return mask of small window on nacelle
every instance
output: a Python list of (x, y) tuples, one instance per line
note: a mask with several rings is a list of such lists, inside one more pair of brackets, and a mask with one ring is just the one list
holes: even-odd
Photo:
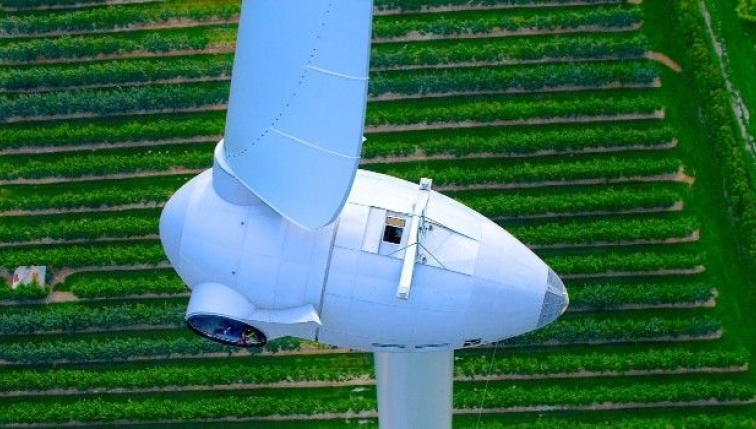
[(386, 217), (386, 223), (383, 236), (383, 241), (387, 243), (396, 244), (396, 245), (400, 244), (402, 239), (404, 228), (406, 224), (406, 220), (401, 218), (390, 216)]

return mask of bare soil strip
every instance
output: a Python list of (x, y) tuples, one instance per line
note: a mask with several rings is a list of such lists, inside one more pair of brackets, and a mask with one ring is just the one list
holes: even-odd
[(666, 115), (664, 109), (652, 113), (644, 114), (627, 114), (584, 116), (549, 118), (542, 118), (511, 120), (504, 120), (483, 122), (477, 121), (467, 121), (411, 124), (407, 125), (374, 125), (366, 127), (366, 132), (371, 133), (384, 133), (406, 131), (457, 129), (491, 127), (562, 124), (609, 122), (617, 122), (647, 120), (657, 119), (658, 120), (664, 119)]
[(579, 274), (570, 274), (561, 276), (564, 279), (587, 279), (606, 278), (629, 277), (640, 277), (663, 276), (696, 275), (706, 271), (706, 266), (696, 266), (698, 267), (687, 269), (676, 269), (634, 272), (632, 271), (624, 272), (609, 272), (601, 273)]
[[(230, 353), (208, 353), (192, 355), (176, 354), (139, 357), (133, 357), (125, 359), (99, 359), (80, 361), (61, 359), (45, 363), (54, 365), (61, 364), (99, 363), (132, 362), (148, 362), (163, 361), (168, 359), (173, 360), (187, 360), (217, 358), (242, 357), (263, 356), (280, 357), (301, 356), (343, 354), (354, 353), (354, 351), (345, 349), (339, 349), (323, 347), (319, 348), (305, 346), (296, 350), (284, 350), (275, 352), (265, 351), (253, 353), (245, 349), (240, 349)], [(0, 367), (15, 367), (29, 365), (26, 363), (11, 362), (0, 360)]]
[[(566, 342), (554, 340), (543, 342), (537, 342), (522, 344), (499, 344), (497, 348), (504, 348), (515, 349), (535, 347), (553, 347), (579, 345), (599, 345), (622, 344), (647, 343), (671, 343), (701, 341), (709, 341), (721, 338), (724, 331), (720, 330), (712, 334), (693, 336), (688, 335), (672, 336), (664, 336), (644, 338), (602, 340), (582, 341), (574, 341)], [(482, 348), (492, 348), (492, 345), (486, 345)]]
[[(409, 155), (367, 158), (361, 160), (361, 165), (395, 163), (430, 160), (469, 159), (492, 158), (523, 158), (549, 156), (560, 154), (570, 155), (575, 154), (608, 153), (631, 151), (655, 151), (676, 148), (679, 142), (675, 139), (669, 142), (658, 142), (628, 146), (613, 146), (591, 147), (585, 149), (553, 150), (544, 150), (528, 153), (507, 152), (497, 153), (486, 152), (457, 155), (450, 153), (427, 155), (421, 150)], [(59, 153), (91, 152), (89, 151), (131, 148), (148, 148), (166, 146), (191, 145), (198, 143), (220, 142), (222, 136), (218, 136), (203, 136), (185, 139), (173, 139), (108, 143), (102, 143), (66, 146), (40, 147), (28, 147), (0, 150), (0, 155), (25, 155)]]
[(121, 88), (128, 87), (138, 87), (154, 85), (180, 84), (205, 83), (230, 81), (231, 77), (227, 75), (195, 78), (180, 77), (165, 79), (159, 79), (142, 81), (138, 81), (115, 83), (102, 83), (86, 85), (67, 86), (57, 87), (37, 87), (26, 89), (20, 89), (16, 90), (10, 89), (0, 89), (0, 94), (18, 94), (37, 93), (56, 92), (69, 91), (93, 89)]
[[(575, 0), (570, 2), (538, 4), (523, 4), (519, 5), (507, 4), (477, 5), (466, 5), (431, 7), (425, 7), (416, 11), (412, 11), (397, 9), (375, 9), (374, 14), (377, 16), (390, 16), (411, 13), (430, 13), (464, 11), (495, 10), (522, 8), (523, 9), (541, 9), (577, 6), (611, 5), (616, 4), (623, 4), (625, 0), (606, 0), (602, 2), (594, 2), (582, 0)], [(68, 5), (59, 5), (15, 8), (17, 7), (0, 7), (0, 11), (12, 12), (79, 9), (104, 6), (153, 3), (158, 3), (164, 0), (109, 0), (101, 3), (95, 4), (85, 2)], [(641, 0), (627, 0), (628, 4), (640, 4)]]
[(51, 5), (47, 6), (25, 7), (18, 8), (14, 7), (0, 7), (0, 11), (9, 12), (9, 13), (33, 11), (47, 11), (62, 10), (79, 9), (104, 6), (127, 5), (135, 4), (158, 3), (164, 0), (108, 0), (104, 2), (94, 4), (85, 2), (66, 5)]
[[(45, 364), (65, 364), (127, 362), (150, 362), (154, 361), (184, 359), (188, 360), (199, 359), (259, 356), (296, 356), (342, 354), (354, 353), (354, 350), (310, 346), (306, 345), (296, 350), (284, 350), (275, 352), (265, 351), (257, 353), (252, 353), (246, 349), (242, 349), (229, 353), (208, 353), (193, 355), (174, 354), (168, 355), (133, 357), (119, 360), (109, 359), (100, 359), (80, 361), (63, 359), (52, 361)], [(647, 343), (674, 343), (698, 341), (709, 341), (721, 338), (723, 333), (721, 330), (712, 334), (699, 336), (665, 336), (657, 337), (609, 340), (564, 342), (555, 341), (527, 344), (500, 344), (495, 347), (512, 349), (517, 348), (543, 347), (576, 345), (601, 345)], [(28, 364), (0, 360), (0, 366), (23, 366)], [(479, 348), (493, 349), (494, 345), (488, 344)]]
[[(432, 98), (516, 94), (529, 94), (595, 91), (619, 89), (645, 89), (660, 88), (662, 84), (660, 78), (648, 84), (624, 84), (616, 82), (600, 85), (587, 85), (579, 86), (575, 85), (555, 86), (536, 89), (513, 88), (502, 90), (487, 90), (457, 91), (438, 93), (401, 94), (397, 93), (388, 93), (375, 96), (369, 96), (369, 101), (385, 101), (412, 100), (426, 98)], [(19, 90), (10, 90), (0, 89), (0, 94), (15, 94), (38, 93), (95, 89), (103, 89), (121, 87), (139, 87), (155, 85), (165, 85), (218, 82), (226, 82), (231, 80), (230, 76), (220, 76), (218, 77), (190, 78), (177, 78), (107, 84), (98, 84), (62, 87), (41, 87)]]
[[(508, 37), (526, 35), (566, 34), (585, 33), (615, 33), (635, 31), (642, 27), (642, 23), (625, 26), (606, 27), (597, 25), (590, 25), (568, 28), (557, 27), (548, 29), (528, 28), (522, 28), (515, 30), (496, 29), (485, 33), (455, 34), (449, 35), (427, 34), (412, 32), (404, 36), (388, 38), (373, 38), (373, 44), (420, 41), (425, 40), (446, 40)], [(90, 30), (58, 31), (39, 33), (17, 34), (10, 34), (0, 31), (0, 39), (27, 39), (49, 37), (73, 36), (123, 33), (184, 28), (193, 28), (226, 25), (239, 25), (239, 15), (228, 19), (218, 20), (195, 21), (186, 19), (142, 24), (136, 24), (119, 27)]]
[(191, 175), (201, 173), (205, 169), (191, 169), (174, 168), (164, 171), (141, 172), (135, 173), (124, 173), (99, 176), (85, 176), (73, 178), (59, 177), (53, 177), (38, 179), (24, 179), (0, 180), (0, 186), (15, 185), (43, 185), (50, 184), (73, 183), (89, 182), (105, 180), (114, 180), (138, 178), (161, 177), (180, 175)]
[(556, 3), (526, 4), (497, 4), (483, 5), (479, 4), (475, 5), (471, 4), (447, 6), (423, 7), (418, 10), (384, 9), (377, 9), (373, 12), (375, 16), (391, 16), (407, 14), (452, 12), (467, 11), (501, 10), (514, 9), (544, 9), (581, 6), (612, 5), (617, 4), (630, 3), (636, 0), (608, 0), (597, 2), (575, 0), (570, 2)]
[(438, 64), (412, 65), (401, 65), (386, 67), (377, 67), (371, 68), (371, 71), (395, 71), (422, 70), (468, 68), (473, 68), (497, 66), (507, 66), (555, 64), (572, 63), (613, 62), (639, 60), (647, 57), (644, 56), (602, 56), (604, 57), (590, 58), (562, 57), (551, 58), (547, 57), (541, 59), (527, 60), (476, 61), (472, 62), (461, 62)]
[(531, 412), (566, 411), (589, 411), (612, 410), (635, 409), (662, 408), (679, 408), (698, 407), (721, 406), (737, 406), (748, 405), (756, 403), (756, 398), (747, 401), (737, 400), (728, 400), (724, 401), (716, 399), (711, 399), (680, 402), (673, 402), (669, 401), (654, 403), (599, 403), (583, 406), (562, 405), (550, 406), (514, 407), (510, 408), (478, 409), (473, 409), (455, 410), (455, 414), (473, 414), (484, 413), (489, 414), (508, 413)]
[[(497, 408), (483, 409), (479, 408), (471, 409), (455, 409), (454, 414), (481, 414), (526, 413), (560, 411), (588, 411), (663, 408), (675, 408), (725, 406), (731, 407), (749, 405), (756, 403), (756, 399), (746, 400), (729, 400), (708, 399), (695, 401), (673, 402), (669, 401), (650, 403), (597, 403), (582, 406), (568, 405), (548, 405), (524, 407)], [(208, 419), (199, 419), (191, 420), (192, 423), (231, 423), (254, 422), (287, 421), (340, 420), (374, 419), (378, 417), (377, 411), (319, 414), (307, 415), (298, 415), (234, 418)], [(70, 422), (68, 423), (44, 424), (9, 424), (4, 427), (17, 429), (30, 428), (85, 427), (94, 426), (103, 426), (102, 422), (92, 423)], [(158, 421), (140, 420), (120, 420), (106, 423), (105, 425), (119, 426), (127, 424), (156, 424), (187, 423), (187, 420), (162, 420)]]
[[(439, 191), (495, 190), (522, 189), (545, 187), (554, 187), (590, 185), (660, 182), (677, 182), (688, 183), (688, 176), (681, 176), (678, 172), (658, 175), (648, 176), (636, 176), (608, 179), (604, 178), (594, 179), (586, 179), (513, 183), (490, 183), (467, 185), (441, 185), (435, 188)], [(72, 178), (62, 177), (52, 177), (40, 179), (24, 179), (0, 180), (0, 186), (6, 185), (43, 185), (69, 183), (77, 183), (139, 178), (160, 177), (166, 177), (178, 175), (186, 175), (199, 174), (206, 169), (189, 169), (175, 168), (170, 170), (164, 171), (113, 174), (98, 176), (85, 176)]]
[(32, 146), (4, 149), (0, 149), (0, 156), (7, 155), (24, 155), (77, 152), (88, 152), (98, 150), (118, 149), (129, 148), (144, 148), (177, 145), (190, 145), (198, 143), (218, 142), (224, 137), (221, 135), (214, 135), (210, 136), (200, 136), (189, 138), (180, 138), (157, 140), (135, 141), (129, 141), (109, 143), (98, 143), (64, 146)]
[(645, 145), (592, 147), (576, 150), (572, 149), (566, 150), (544, 150), (528, 153), (519, 153), (511, 152), (493, 153), (489, 152), (460, 155), (456, 155), (452, 153), (427, 155), (421, 150), (409, 155), (401, 156), (383, 157), (365, 158), (361, 161), (361, 165), (383, 164), (392, 164), (408, 162), (462, 159), (481, 159), (500, 158), (504, 159), (515, 158), (529, 158), (559, 155), (571, 155), (605, 153), (613, 153), (635, 151), (653, 151), (673, 149), (677, 147), (678, 141), (676, 139), (670, 142), (664, 142)]
[(141, 31), (205, 27), (233, 24), (238, 24), (238, 16), (232, 19), (222, 20), (192, 21), (193, 20), (173, 20), (164, 22), (132, 25), (104, 29), (69, 31), (57, 31), (41, 33), (15, 34), (9, 34), (4, 32), (0, 32), (0, 39), (5, 40), (13, 40), (51, 37), (72, 36), (123, 33), (137, 32)]
[(526, 220), (535, 219), (568, 218), (581, 217), (610, 216), (619, 216), (631, 214), (649, 214), (675, 212), (681, 212), (684, 208), (684, 201), (679, 201), (671, 206), (667, 207), (645, 208), (641, 208), (629, 210), (613, 211), (571, 212), (573, 213), (551, 213), (520, 216), (498, 216), (490, 218), (495, 221), (518, 220), (522, 219)]
[(86, 334), (107, 333), (130, 332), (156, 331), (175, 330), (184, 328), (184, 324), (181, 323), (173, 325), (137, 325), (125, 327), (113, 328), (95, 328), (80, 330), (74, 330), (68, 331), (60, 330), (35, 332), (19, 334), (0, 334), (0, 338), (18, 337), (22, 335), (27, 337), (32, 336), (42, 336), (68, 334)]
[(606, 27), (595, 25), (588, 25), (571, 28), (564, 28), (558, 27), (549, 29), (527, 28), (523, 28), (516, 30), (510, 30), (498, 29), (483, 33), (467, 33), (448, 35), (431, 34), (415, 32), (411, 32), (404, 36), (388, 38), (374, 38), (372, 43), (376, 44), (406, 42), (441, 40), (488, 39), (522, 36), (533, 36), (542, 35), (565, 34), (594, 33), (620, 33), (638, 31), (644, 25), (641, 23), (626, 26)]
[[(62, 64), (79, 64), (110, 60), (146, 59), (158, 57), (181, 57), (220, 54), (232, 54), (236, 51), (234, 44), (218, 44), (205, 49), (195, 50), (177, 50), (165, 52), (135, 51), (109, 55), (99, 55), (91, 57), (84, 57), (52, 59), (39, 59), (27, 61), (10, 61), (0, 59), (0, 65), (13, 66)], [(644, 55), (638, 56), (616, 56), (608, 55), (594, 58), (558, 57), (554, 58), (548, 57), (530, 60), (521, 59), (515, 60), (458, 62), (439, 64), (407, 65), (401, 65), (386, 67), (372, 67), (370, 71), (391, 71), (414, 70), (460, 68), (473, 68), (491, 66), (510, 66), (539, 64), (555, 64), (579, 62), (613, 62), (639, 60), (648, 57)]]
[[(161, 393), (195, 392), (202, 391), (232, 391), (277, 388), (283, 389), (302, 388), (335, 388), (357, 386), (374, 386), (377, 382), (367, 374), (360, 377), (339, 381), (291, 381), (254, 384), (236, 383), (238, 384), (178, 386), (132, 389), (120, 388), (107, 388), (82, 390), (74, 389), (60, 389), (41, 391), (12, 391), (0, 393), (0, 397), (60, 396), (88, 394)], [(747, 364), (742, 366), (719, 368), (680, 368), (673, 370), (636, 370), (621, 372), (599, 372), (583, 371), (572, 373), (540, 374), (506, 374), (486, 376), (457, 376), (453, 379), (458, 382), (479, 381), (518, 381), (610, 377), (665, 375), (698, 374), (722, 374), (747, 372), (748, 368)]]
[(55, 115), (28, 117), (10, 117), (0, 121), (0, 123), (26, 123), (56, 121), (79, 119), (90, 119), (116, 117), (156, 115), (180, 113), (197, 113), (219, 111), (226, 111), (226, 104), (219, 105), (209, 105), (196, 107), (152, 110), (126, 111), (112, 114), (104, 114), (83, 113), (60, 115)]
[(574, 85), (562, 86), (556, 86), (538, 89), (526, 89), (518, 88), (501, 90), (481, 91), (461, 91), (441, 93), (397, 94), (395, 93), (389, 93), (370, 97), (369, 101), (388, 101), (411, 100), (431, 98), (495, 95), (516, 94), (532, 94), (555, 93), (574, 92), (597, 91), (619, 89), (648, 89), (661, 87), (661, 82), (658, 78), (656, 81), (649, 84), (622, 84), (617, 82), (603, 85), (592, 85), (578, 86)]
[(682, 67), (676, 62), (666, 55), (662, 53), (656, 52), (650, 52), (646, 54), (646, 58), (653, 60), (661, 64), (678, 73), (682, 72)]
[(36, 216), (61, 215), (64, 214), (93, 213), (117, 212), (156, 208), (163, 208), (166, 202), (149, 202), (147, 203), (142, 203), (114, 206), (86, 207), (49, 209), (37, 210), (21, 210), (0, 212), (0, 217), (13, 217)]
[(50, 239), (50, 238), (39, 240), (14, 242), (0, 243), (0, 248), (13, 248), (50, 245), (62, 245), (92, 243), (99, 243), (120, 242), (132, 240), (158, 240), (160, 236), (153, 234), (153, 235), (121, 237), (102, 237), (94, 238), (72, 239)]
[[(566, 123), (574, 123), (621, 120), (660, 119), (665, 118), (665, 109), (648, 114), (628, 114), (585, 116), (579, 116), (567, 118), (539, 118), (524, 120), (514, 120), (485, 122), (465, 121), (450, 123), (419, 124), (366, 126), (365, 132), (408, 131), (415, 130), (449, 128), (471, 128), (485, 126), (524, 125), (537, 124)], [(131, 116), (139, 116), (184, 113), (197, 113), (223, 111), (227, 108), (227, 104), (214, 104), (202, 106), (182, 108), (127, 111), (109, 114), (83, 113), (56, 115), (16, 117), (10, 117), (0, 120), (0, 123), (26, 123), (83, 119), (90, 119)]]
[(671, 238), (665, 239), (648, 239), (624, 241), (612, 242), (592, 242), (575, 244), (573, 243), (568, 243), (544, 245), (528, 245), (533, 250), (556, 249), (570, 249), (583, 248), (606, 247), (631, 246), (646, 245), (654, 245), (675, 244), (690, 243), (697, 242), (700, 238), (700, 231), (698, 230), (686, 237)]
[(628, 304), (620, 305), (610, 308), (601, 308), (581, 307), (583, 308), (570, 307), (567, 312), (574, 313), (587, 313), (594, 312), (615, 311), (668, 309), (689, 309), (712, 308), (716, 308), (716, 298), (712, 298), (706, 301), (668, 304)]
[(580, 186), (589, 185), (612, 184), (643, 183), (672, 182), (683, 182), (676, 173), (665, 174), (652, 176), (637, 176), (612, 179), (586, 179), (555, 181), (549, 181), (522, 183), (498, 183), (467, 185), (460, 186), (454, 185), (446, 185), (438, 186), (436, 189), (440, 191), (445, 191), (496, 190), (527, 189), (546, 187)]
[[(561, 213), (550, 213), (516, 216), (501, 216), (493, 217), (492, 220), (497, 221), (524, 219), (546, 219), (568, 217), (605, 216), (650, 213), (656, 213), (679, 212), (684, 209), (684, 201), (679, 201), (668, 207), (642, 208), (629, 210), (611, 211), (575, 212)], [(164, 207), (165, 202), (151, 202), (149, 203), (144, 203), (116, 206), (88, 207), (37, 210), (0, 212), (0, 217), (39, 216), (84, 213), (101, 213), (126, 211)]]
[(88, 57), (62, 58), (43, 58), (27, 61), (18, 61), (0, 60), (0, 65), (11, 66), (38, 65), (65, 64), (75, 64), (113, 60), (140, 59), (191, 56), (221, 54), (231, 54), (235, 52), (235, 46), (232, 44), (218, 44), (205, 49), (193, 50), (176, 50), (164, 52), (140, 51), (134, 51), (126, 53), (99, 55)]

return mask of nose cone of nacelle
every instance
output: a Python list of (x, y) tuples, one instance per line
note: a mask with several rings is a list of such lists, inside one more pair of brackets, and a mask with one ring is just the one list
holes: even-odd
[(563, 282), (553, 270), (549, 269), (545, 294), (537, 327), (540, 328), (551, 323), (564, 313), (568, 307), (569, 303), (569, 297)]
[(567, 308), (569, 300), (565, 286), (556, 273), (552, 270), (532, 251), (505, 230), (492, 222), (485, 222), (483, 226), (482, 235), (468, 309), (469, 318), (468, 331), (470, 338), (481, 338), (483, 343), (490, 342), (521, 335), (551, 323), (561, 316)]

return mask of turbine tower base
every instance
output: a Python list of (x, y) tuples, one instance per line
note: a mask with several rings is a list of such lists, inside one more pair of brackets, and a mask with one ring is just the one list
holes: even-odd
[(451, 351), (419, 353), (400, 353), (376, 352), (374, 356), (376, 371), (379, 418), (379, 429), (416, 429), (421, 428), (452, 429), (453, 356), (455, 352)]

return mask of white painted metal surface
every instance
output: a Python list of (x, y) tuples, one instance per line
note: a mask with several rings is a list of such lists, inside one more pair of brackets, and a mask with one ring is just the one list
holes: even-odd
[(214, 167), (186, 183), (165, 206), (160, 223), (161, 240), (172, 265), (193, 292), (186, 317), (190, 328), (213, 340), (241, 346), (261, 345), (272, 339), (291, 335), (340, 347), (376, 352), (381, 428), (450, 428), (453, 350), (498, 341), (542, 327), (563, 314), (569, 301), (562, 281), (543, 261), (498, 225), (465, 206), (424, 186), (379, 174), (357, 170), (365, 111), (372, 1), (368, 0), (244, 0), (225, 139), (216, 150)]
[(452, 429), (453, 351), (442, 351), (425, 353), (375, 353), (375, 361), (378, 395), (379, 420), (382, 427), (393, 429), (417, 429), (421, 428), (438, 429)]
[[(278, 327), (298, 324), (290, 311), (312, 305), (323, 324), (310, 324), (307, 333), (297, 330), (295, 335), (340, 347), (372, 351), (423, 352), (431, 346), (448, 350), (462, 348), (467, 343), (487, 343), (522, 334), (550, 322), (561, 314), (567, 302), (566, 293), (560, 281), (538, 257), (499, 226), (470, 209), (433, 191), (429, 192), (428, 218), (444, 219), (449, 225), (436, 224), (426, 238), (440, 233), (440, 240), (428, 240), (431, 251), (439, 260), (454, 263), (453, 255), (464, 250), (459, 269), (450, 269), (419, 259), (413, 264), (412, 292), (406, 300), (396, 296), (405, 260), (399, 253), (376, 253), (374, 241), (383, 241), (384, 229), (375, 227), (377, 216), (412, 216), (405, 197), (411, 195), (416, 202), (418, 189), (416, 184), (370, 172), (359, 171), (349, 200), (338, 222), (316, 231), (301, 229), (257, 199), (246, 205), (233, 204), (218, 195), (211, 170), (189, 182), (174, 196), (165, 208), (161, 222), (161, 237), (171, 262), (188, 285), (221, 284), (238, 292), (250, 303), (248, 313), (278, 311), (292, 317), (288, 324), (280, 316), (264, 320), (246, 315), (243, 320), (279, 323), (265, 333), (269, 340), (285, 335), (287, 331)], [(401, 243), (391, 247), (400, 249), (408, 243), (409, 232), (405, 230)], [(384, 205), (379, 207), (364, 204), (370, 199)], [(468, 234), (477, 239), (455, 232), (459, 225)], [(420, 243), (427, 239), (420, 233)]]
[(236, 177), (270, 206), (298, 225), (310, 229), (322, 227), (334, 221), (346, 201), (359, 161), (363, 135), (369, 65), (373, 0), (247, 0), (243, 2), (227, 118), (224, 157)]

